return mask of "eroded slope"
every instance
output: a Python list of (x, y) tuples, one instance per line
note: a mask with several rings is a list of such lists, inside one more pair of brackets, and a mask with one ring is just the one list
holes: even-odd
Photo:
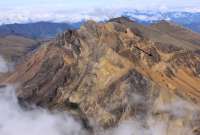
[[(36, 52), (32, 55), (28, 61), (23, 64), (18, 66), (16, 71), (2, 83), (18, 83), (18, 89), (17, 93), (20, 101), (32, 103), (52, 109), (60, 109), (68, 111), (75, 115), (81, 116), (88, 128), (93, 122), (92, 129), (96, 130), (94, 125), (98, 125), (106, 128), (114, 126), (122, 121), (139, 116), (148, 123), (151, 115), (156, 121), (164, 120), (169, 124), (168, 132), (171, 134), (182, 134), (181, 130), (188, 127), (198, 133), (198, 123), (194, 117), (193, 109), (186, 107), (187, 113), (178, 118), (168, 110), (162, 109), (162, 107), (168, 106), (174, 102), (181, 100), (189, 102), (194, 106), (196, 115), (196, 109), (195, 104), (199, 104), (200, 88), (200, 54), (198, 49), (194, 49), (188, 50), (172, 44), (163, 42), (156, 42), (149, 37), (147, 38), (141, 33), (140, 29), (136, 29), (131, 26), (131, 21), (127, 20), (129, 25), (123, 22), (117, 20), (98, 24), (90, 20), (78, 30), (69, 30), (58, 36), (57, 40), (44, 45)], [(176, 129), (180, 129), (180, 132), (172, 132)]]

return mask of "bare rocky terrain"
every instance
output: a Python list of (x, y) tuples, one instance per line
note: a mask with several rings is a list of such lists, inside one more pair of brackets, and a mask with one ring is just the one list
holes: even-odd
[[(49, 108), (51, 110), (60, 110), (69, 112), (77, 118), (82, 120), (86, 129), (91, 130), (91, 133), (95, 133), (99, 128), (107, 129), (113, 127), (125, 121), (133, 118), (141, 120), (145, 128), (146, 127), (157, 124), (162, 121), (167, 124), (166, 135), (179, 135), (200, 134), (200, 115), (199, 111), (200, 95), (200, 35), (166, 22), (162, 22), (157, 26), (146, 26), (140, 25), (126, 18), (116, 18), (104, 23), (97, 23), (93, 21), (89, 21), (76, 30), (69, 30), (59, 35), (56, 39), (43, 44), (32, 54), (27, 56), (26, 60), (21, 64), (17, 65), (16, 70), (10, 75), (6, 79), (2, 80), (0, 84), (14, 83), (18, 85), (17, 94), (20, 103), (25, 105), (27, 103)], [(167, 27), (167, 32), (159, 26)], [(170, 31), (169, 27), (174, 29), (176, 26), (176, 31)]]

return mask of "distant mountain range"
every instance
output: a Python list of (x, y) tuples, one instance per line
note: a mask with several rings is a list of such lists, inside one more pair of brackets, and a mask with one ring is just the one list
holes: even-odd
[(81, 24), (81, 22), (70, 24), (66, 23), (62, 23), (44, 22), (38, 22), (34, 23), (18, 24), (17, 23), (13, 24), (9, 24), (0, 26), (0, 36), (15, 35), (22, 36), (35, 39), (47, 39), (55, 37), (56, 35), (57, 34), (64, 31), (68, 29), (72, 29), (79, 28)]
[(124, 12), (122, 15), (130, 18), (139, 22), (143, 24), (148, 24), (157, 23), (158, 21), (165, 20), (177, 23), (178, 24), (188, 28), (196, 32), (200, 33), (200, 14), (199, 12), (195, 13), (187, 12), (155, 12), (137, 11), (133, 11), (131, 12)]
[[(24, 23), (23, 19), (16, 21), (19, 23), (10, 24), (5, 24), (0, 26), (0, 36), (4, 35), (8, 35), (12, 34), (13, 35), (22, 36), (35, 39), (43, 39), (55, 37), (57, 34), (62, 32), (68, 29), (76, 29), (80, 27), (87, 19), (92, 19), (98, 21), (102, 21), (102, 22), (106, 21), (112, 17), (113, 16), (108, 14), (110, 13), (101, 13), (106, 15), (99, 15), (93, 14), (84, 15), (80, 15), (75, 19), (67, 17), (66, 16), (66, 21), (63, 20), (59, 23), (52, 22), (52, 17), (51, 20), (46, 22), (34, 22), (33, 20), (29, 22)], [(193, 31), (200, 33), (200, 13), (198, 12), (194, 13), (190, 12), (162, 12), (146, 11), (131, 10), (124, 12), (120, 12), (116, 14), (113, 15), (114, 17), (123, 16), (127, 17), (140, 23), (140, 24), (144, 24), (148, 25), (160, 22), (161, 20), (165, 20), (173, 22), (179, 25), (181, 25), (192, 30)], [(2, 20), (0, 16), (0, 24), (2, 24), (1, 22), (6, 22), (6, 20)], [(11, 21), (10, 18), (8, 22), (8, 23)], [(76, 20), (77, 21), (72, 21), (72, 20)], [(55, 21), (57, 21), (56, 18)]]

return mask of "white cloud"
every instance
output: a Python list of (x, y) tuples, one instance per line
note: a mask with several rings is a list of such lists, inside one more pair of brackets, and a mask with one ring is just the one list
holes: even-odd
[(7, 62), (2, 58), (4, 57), (0, 56), (0, 73), (5, 73), (9, 71), (9, 68)]
[[(176, 98), (178, 99), (172, 101), (172, 102), (164, 104), (162, 104), (155, 109), (157, 110), (150, 110), (154, 108), (150, 107), (148, 111), (146, 117), (136, 116), (134, 118), (127, 121), (122, 122), (121, 124), (114, 128), (112, 128), (103, 132), (103, 135), (172, 135), (170, 134), (177, 135), (193, 135), (193, 130), (190, 124), (191, 120), (186, 118), (192, 117), (190, 116), (194, 117), (198, 114), (199, 110), (199, 107), (195, 106), (195, 105), (183, 100), (179, 98)], [(151, 111), (155, 111), (160, 113), (160, 115), (153, 115)], [(184, 124), (181, 125), (181, 121), (184, 121)]]
[[(98, 21), (106, 20), (108, 18), (121, 16), (124, 12), (138, 10), (142, 12), (145, 11), (148, 13), (150, 11), (158, 12), (181, 11), (196, 12), (200, 12), (200, 1), (190, 0), (191, 1), (185, 0), (176, 0), (178, 1), (170, 0), (166, 1), (162, 0), (152, 0), (151, 2), (147, 1), (135, 0), (110, 0), (112, 1), (104, 0), (99, 1), (91, 0), (76, 0), (72, 1), (66, 0), (61, 0), (57, 1), (51, 0), (47, 1), (47, 0), (34, 0), (27, 1), (23, 0), (19, 1), (8, 1), (4, 2), (0, 2), (0, 5), (6, 5), (0, 8), (0, 24), (5, 23), (21, 23), (41, 21), (65, 22), (77, 22), (86, 19), (92, 19)], [(151, 20), (156, 20), (159, 16), (144, 16), (140, 15), (135, 17), (142, 20), (148, 19)]]
[(76, 122), (73, 118), (66, 114), (58, 113), (52, 113), (46, 110), (39, 108), (35, 108), (31, 110), (26, 110), (19, 106), (15, 93), (14, 88), (13, 86), (8, 86), (5, 88), (1, 88), (0, 91), (0, 134), (3, 135), (85, 135), (85, 131), (82, 128), (80, 123)]
[[(18, 102), (17, 98), (15, 94), (15, 86), (8, 85), (4, 88), (0, 88), (0, 134), (3, 135), (91, 135), (82, 128), (81, 124), (65, 113), (57, 112), (51, 112), (42, 108), (34, 107), (30, 110), (21, 107)], [(150, 107), (145, 117), (137, 116), (133, 118), (126, 121), (122, 122), (117, 126), (106, 130), (100, 131), (95, 132), (95, 135), (165, 135), (169, 134), (184, 135), (193, 135), (192, 130), (189, 123), (183, 119), (186, 119), (190, 116), (195, 116), (196, 112), (199, 111), (194, 105), (180, 99), (172, 102), (168, 104), (162, 106), (158, 106), (157, 111), (161, 113), (162, 117), (156, 116), (152, 114), (152, 107)], [(176, 125), (177, 120), (184, 120), (184, 125), (180, 126), (180, 124)], [(167, 118), (172, 118), (171, 114), (174, 118), (170, 120)], [(135, 101), (142, 100), (140, 98)]]

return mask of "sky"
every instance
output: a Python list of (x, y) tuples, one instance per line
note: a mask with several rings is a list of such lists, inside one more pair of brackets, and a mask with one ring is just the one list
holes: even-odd
[(102, 8), (127, 8), (146, 9), (154, 10), (158, 9), (162, 10), (171, 9), (179, 9), (194, 8), (192, 9), (200, 8), (200, 0), (1, 0), (0, 3), (0, 9), (17, 9), (46, 10), (66, 10), (81, 9)]
[[(196, 12), (200, 12), (200, 0), (0, 0), (0, 25), (2, 24), (17, 23), (21, 23), (41, 21), (66, 22), (77, 22), (84, 19), (90, 19), (98, 21), (120, 16), (126, 11), (136, 10), (135, 9), (144, 11), (159, 11), (163, 12), (170, 11), (183, 11)], [(144, 18), (142, 15), (140, 18)]]

